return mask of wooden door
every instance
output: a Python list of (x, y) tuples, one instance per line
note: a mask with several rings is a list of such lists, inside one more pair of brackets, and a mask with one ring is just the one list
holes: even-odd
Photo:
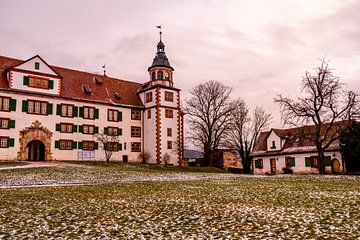
[(338, 159), (333, 159), (332, 162), (332, 173), (335, 174), (339, 174), (340, 172), (340, 163)]
[(270, 159), (271, 174), (276, 174), (276, 159)]

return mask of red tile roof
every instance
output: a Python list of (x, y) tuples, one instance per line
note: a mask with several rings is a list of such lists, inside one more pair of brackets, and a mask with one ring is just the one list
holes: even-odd
[[(113, 78), (107, 76), (74, 70), (55, 66), (51, 66), (62, 78), (63, 76), (60, 96), (66, 98), (98, 102), (109, 104), (114, 104), (127, 105), (141, 107), (143, 106), (140, 99), (136, 93), (142, 84), (134, 82)], [(22, 60), (1, 56), (0, 57), (0, 89), (9, 89), (5, 74), (5, 70), (13, 67), (23, 62)], [(92, 94), (85, 93), (83, 85), (88, 85), (91, 90)], [(116, 98), (114, 94), (116, 92), (120, 95), (120, 99)], [(99, 79), (102, 84), (96, 82), (95, 78)]]

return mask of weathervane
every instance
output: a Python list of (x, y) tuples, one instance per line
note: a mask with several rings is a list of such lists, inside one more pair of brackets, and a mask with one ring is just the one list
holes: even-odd
[(160, 42), (162, 39), (162, 28), (160, 24), (159, 26), (155, 26), (160, 29), (159, 36), (160, 34)]
[(104, 71), (103, 75), (106, 76), (106, 68), (105, 64), (101, 67), (103, 68), (103, 73)]

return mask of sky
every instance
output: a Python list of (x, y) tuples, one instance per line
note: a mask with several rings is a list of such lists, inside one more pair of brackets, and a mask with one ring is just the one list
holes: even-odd
[(183, 101), (190, 97), (189, 90), (201, 83), (211, 80), (215, 80), (233, 88), (232, 98), (243, 98), (251, 110), (260, 105), (275, 118), (270, 127), (283, 127), (278, 107), (273, 100), (277, 94), (292, 97), (300, 95), (300, 82), (306, 71), (311, 71), (319, 65), (322, 58), (326, 58), (335, 75), (339, 76), (346, 89), (360, 92), (360, 13), (360, 1), (350, 0), (183, 0), (176, 1), (162, 0), (97, 0), (27, 0), (0, 0), (0, 55), (22, 59), (27, 59), (38, 54), (50, 64), (90, 72), (102, 72), (102, 66), (106, 63), (107, 75), (114, 77), (143, 83), (149, 80), (147, 69), (151, 64), (156, 52), (156, 45), (159, 40), (157, 25), (162, 25), (166, 53), (174, 70), (174, 86), (181, 89)]

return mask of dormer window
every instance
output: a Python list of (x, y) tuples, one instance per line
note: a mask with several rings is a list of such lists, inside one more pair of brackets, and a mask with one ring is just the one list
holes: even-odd
[(120, 93), (116, 92), (114, 92), (114, 96), (117, 100), (121, 100), (121, 96)]
[(158, 81), (159, 80), (163, 80), (163, 72), (162, 71), (158, 71), (157, 76)]
[(92, 92), (92, 91), (89, 85), (84, 84), (83, 87), (84, 92), (87, 94), (91, 94)]
[(35, 70), (39, 70), (40, 66), (40, 63), (39, 62), (35, 62), (34, 66)]
[(100, 78), (96, 77), (94, 77), (94, 79), (96, 83), (97, 84), (101, 85), (103, 82), (104, 81)]
[(272, 144), (271, 149), (276, 149), (275, 141), (272, 141)]

